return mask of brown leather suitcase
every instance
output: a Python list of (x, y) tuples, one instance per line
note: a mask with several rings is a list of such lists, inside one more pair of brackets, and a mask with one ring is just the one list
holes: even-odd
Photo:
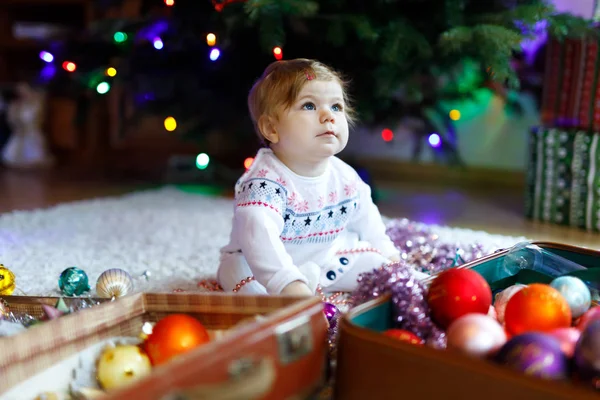
[[(321, 299), (265, 296), (212, 294), (137, 294), (58, 318), (32, 327), (20, 334), (0, 339), (0, 397), (14, 387), (26, 385), (32, 377), (106, 338), (125, 336), (138, 336), (144, 322), (155, 322), (168, 314), (185, 313), (196, 317), (216, 339), (166, 364), (153, 368), (152, 373), (129, 387), (111, 393), (101, 398), (106, 400), (167, 399), (227, 399), (231, 398), (258, 399), (306, 398), (319, 392), (324, 387), (328, 347), (326, 342), (327, 326)], [(54, 304), (56, 299), (7, 296), (6, 300), (13, 311), (22, 310), (34, 315), (41, 313), (41, 303)], [(41, 386), (38, 393), (45, 392)]]
[[(391, 304), (389, 295), (372, 300), (352, 309), (341, 319), (337, 353), (338, 355), (334, 390), (335, 398), (347, 400), (372, 398), (381, 399), (403, 398), (418, 399), (444, 399), (527, 400), (542, 399), (547, 400), (598, 399), (597, 393), (571, 383), (549, 381), (532, 378), (484, 360), (476, 359), (450, 351), (410, 345), (384, 336), (380, 332), (391, 327)], [(549, 283), (552, 278), (543, 274), (536, 274), (528, 271), (499, 279), (490, 279), (498, 270), (510, 250), (503, 250), (494, 254), (463, 265), (457, 268), (472, 268), (484, 276), (493, 290), (499, 290), (516, 283)], [(588, 249), (554, 243), (541, 243), (534, 243), (544, 249), (587, 267), (586, 271), (579, 271), (579, 277), (588, 278), (592, 275), (597, 278), (600, 271), (600, 252)]]

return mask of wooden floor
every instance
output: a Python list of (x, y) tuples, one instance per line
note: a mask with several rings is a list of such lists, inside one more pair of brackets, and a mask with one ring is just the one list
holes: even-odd
[[(418, 221), (481, 230), (504, 235), (525, 236), (534, 240), (554, 241), (587, 247), (600, 248), (600, 234), (580, 230), (528, 221), (523, 216), (523, 192), (517, 188), (506, 188), (494, 191), (483, 191), (471, 188), (455, 188), (437, 184), (407, 183), (390, 185), (376, 183), (375, 187), (379, 197), (378, 202), (381, 212), (388, 217), (403, 217)], [(148, 187), (148, 184), (133, 183), (120, 180), (93, 179), (78, 177), (71, 173), (49, 172), (22, 172), (0, 169), (0, 213), (16, 210), (28, 210), (51, 206), (59, 203), (122, 194)]]

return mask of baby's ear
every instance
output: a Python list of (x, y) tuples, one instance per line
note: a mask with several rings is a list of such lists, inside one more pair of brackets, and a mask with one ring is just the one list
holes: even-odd
[(266, 115), (264, 115), (259, 118), (258, 125), (260, 132), (265, 139), (271, 143), (278, 143), (279, 139), (279, 136), (277, 132), (275, 122), (276, 122), (274, 118)]

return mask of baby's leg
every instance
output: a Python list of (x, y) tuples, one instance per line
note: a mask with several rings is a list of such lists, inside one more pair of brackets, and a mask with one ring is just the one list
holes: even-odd
[[(386, 257), (382, 256), (378, 250), (373, 248), (366, 242), (358, 241), (355, 248), (337, 251), (334, 258), (322, 266), (321, 270), (320, 285), (324, 293), (339, 292), (352, 292), (357, 288), (358, 284), (357, 280), (360, 274), (367, 272), (371, 272), (375, 269), (392, 262)], [(412, 271), (417, 279), (421, 280), (429, 276), (429, 275), (416, 271)]]
[(358, 285), (357, 279), (359, 275), (365, 272), (370, 272), (377, 268), (390, 263), (389, 259), (381, 255), (378, 250), (365, 246), (347, 250), (342, 250), (337, 252), (334, 258), (321, 267), (321, 272), (320, 285), (325, 293), (334, 292), (350, 292), (356, 289)]
[(244, 256), (240, 253), (226, 253), (221, 256), (219, 268), (217, 274), (217, 280), (225, 292), (235, 292), (245, 294), (268, 294), (266, 288), (256, 281)]

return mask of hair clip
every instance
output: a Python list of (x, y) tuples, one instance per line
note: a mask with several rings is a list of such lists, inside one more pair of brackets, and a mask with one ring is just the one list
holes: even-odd
[(315, 78), (314, 74), (313, 74), (308, 71), (305, 72), (307, 80), (309, 80), (309, 81), (314, 79)]

